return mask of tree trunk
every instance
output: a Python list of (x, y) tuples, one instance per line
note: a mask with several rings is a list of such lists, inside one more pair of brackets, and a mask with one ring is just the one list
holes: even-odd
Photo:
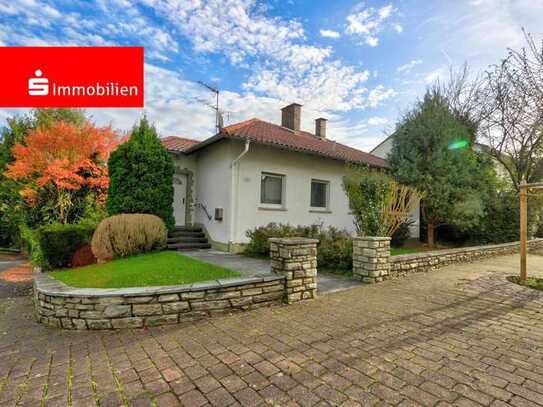
[(428, 222), (427, 225), (427, 242), (429, 246), (433, 247), (435, 244), (435, 224), (431, 222)]

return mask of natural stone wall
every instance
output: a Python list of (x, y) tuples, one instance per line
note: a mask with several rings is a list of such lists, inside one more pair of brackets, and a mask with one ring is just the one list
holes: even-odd
[[(430, 271), (450, 264), (469, 262), (482, 258), (510, 254), (518, 252), (521, 248), (519, 242), (503, 244), (480, 246), (435, 251), (413, 254), (396, 256), (390, 257), (390, 271), (389, 276), (393, 278), (404, 276), (410, 273)], [(528, 242), (528, 249), (534, 250), (543, 248), (543, 239), (535, 239)]]
[(353, 238), (353, 275), (358, 278), (367, 283), (374, 283), (382, 281), (388, 277), (390, 266), (389, 257), (390, 259), (390, 237), (357, 237)]
[(234, 278), (179, 286), (131, 288), (123, 289), (77, 289), (66, 285), (45, 274), (37, 274), (35, 278), (34, 301), (38, 321), (46, 325), (68, 329), (108, 329), (131, 328), (171, 324), (198, 319), (203, 317), (283, 303), (286, 292), (284, 277), (272, 275), (260, 277)]
[(316, 297), (317, 285), (316, 279), (317, 275), (317, 239), (299, 238), (269, 238), (270, 246), (271, 267), (273, 272), (278, 275), (285, 277), (286, 302), (291, 303)]

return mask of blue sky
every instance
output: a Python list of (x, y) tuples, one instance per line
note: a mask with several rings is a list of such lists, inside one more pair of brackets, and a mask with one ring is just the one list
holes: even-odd
[[(329, 118), (329, 138), (369, 151), (392, 130), (396, 121), (423, 93), (426, 86), (439, 78), (447, 78), (448, 68), (468, 62), (473, 71), (482, 70), (506, 56), (506, 47), (520, 48), (524, 43), (521, 28), (525, 27), (537, 39), (543, 39), (543, 0), (392, 0), (388, 1), (318, 0), (259, 1), (255, 0), (95, 0), (0, 0), (0, 45), (144, 45), (146, 50), (145, 111), (163, 136), (178, 135), (202, 140), (213, 134), (214, 112), (203, 102), (212, 100), (212, 95), (195, 82), (201, 79), (219, 88), (226, 124), (257, 117), (279, 124), (281, 107), (292, 102), (303, 103), (302, 128), (313, 132), (315, 117)], [(128, 130), (143, 113), (138, 109), (87, 109), (99, 126), (110, 124), (116, 129)], [(0, 109), (0, 126), (11, 115), (23, 110)]]

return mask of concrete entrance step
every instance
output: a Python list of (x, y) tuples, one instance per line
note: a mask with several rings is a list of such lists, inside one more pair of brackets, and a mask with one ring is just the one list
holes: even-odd
[(211, 245), (209, 243), (205, 242), (180, 242), (176, 243), (171, 243), (166, 246), (170, 250), (184, 250), (205, 249), (210, 249)]

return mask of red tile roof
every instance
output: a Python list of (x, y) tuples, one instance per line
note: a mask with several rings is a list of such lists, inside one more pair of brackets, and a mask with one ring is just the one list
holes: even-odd
[(302, 131), (296, 131), (254, 118), (239, 123), (224, 127), (221, 131), (220, 135), (225, 138), (239, 138), (290, 150), (308, 153), (330, 158), (358, 164), (364, 164), (376, 167), (388, 167), (387, 162), (383, 159), (373, 155), (336, 142), (328, 139), (322, 139), (308, 132)]
[(199, 140), (190, 139), (181, 137), (172, 136), (168, 136), (161, 139), (164, 145), (168, 151), (177, 152), (184, 152), (191, 147), (199, 143)]

